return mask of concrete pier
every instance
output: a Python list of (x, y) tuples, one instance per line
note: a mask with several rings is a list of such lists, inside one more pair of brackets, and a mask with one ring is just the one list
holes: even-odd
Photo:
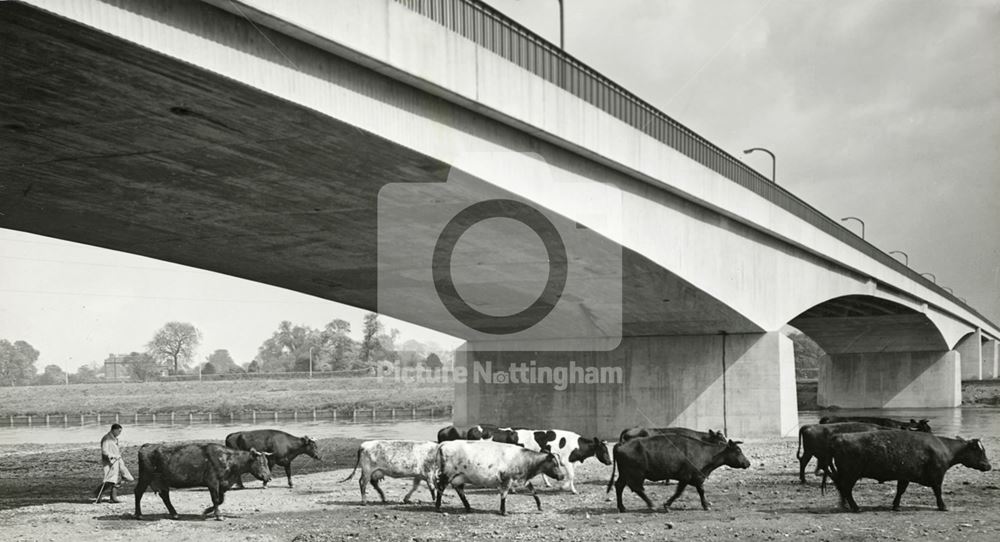
[[(791, 340), (777, 332), (757, 334), (635, 337), (624, 338), (621, 345), (611, 352), (506, 352), (478, 351), (474, 344), (467, 344), (456, 358), (456, 364), (468, 370), (466, 382), (456, 384), (455, 423), (460, 424), (491, 422), (503, 425), (567, 429), (586, 435), (615, 440), (622, 429), (633, 426), (682, 426), (704, 430), (716, 428), (736, 437), (794, 434), (797, 423), (793, 349)], [(577, 380), (564, 386), (544, 376), (561, 368), (568, 372), (576, 371)], [(533, 383), (522, 383), (518, 370), (522, 365), (535, 373)], [(496, 374), (509, 371), (499, 382), (486, 376)], [(600, 380), (593, 382), (586, 380), (589, 368)]]
[(895, 352), (840, 354), (827, 355), (821, 358), (817, 401), (820, 407), (863, 408), (927, 408), (956, 407), (961, 404), (961, 355), (955, 351), (937, 352)]

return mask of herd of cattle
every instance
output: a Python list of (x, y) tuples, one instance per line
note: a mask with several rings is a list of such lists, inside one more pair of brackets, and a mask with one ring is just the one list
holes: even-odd
[[(342, 481), (350, 480), (361, 469), (359, 482), (362, 504), (367, 504), (366, 488), (370, 484), (386, 502), (380, 482), (384, 477), (413, 479), (413, 485), (402, 501), (407, 504), (423, 482), (439, 511), (444, 490), (453, 487), (467, 512), (471, 508), (463, 490), (468, 486), (499, 489), (501, 515), (505, 515), (507, 494), (525, 487), (541, 511), (541, 502), (530, 480), (540, 476), (548, 487), (550, 478), (564, 482), (563, 487), (576, 494), (574, 465), (590, 457), (612, 467), (606, 493), (615, 488), (619, 513), (625, 511), (622, 498), (625, 486), (641, 498), (650, 509), (654, 507), (644, 490), (644, 481), (677, 481), (676, 490), (663, 506), (668, 509), (689, 484), (696, 488), (703, 508), (710, 508), (703, 489), (706, 478), (721, 465), (745, 470), (750, 464), (737, 442), (716, 431), (701, 432), (685, 428), (634, 428), (623, 430), (610, 455), (605, 441), (562, 430), (534, 430), (483, 424), (462, 428), (451, 426), (439, 430), (437, 441), (371, 440), (359, 446), (353, 472)], [(981, 441), (933, 436), (927, 420), (905, 422), (883, 418), (861, 417), (846, 418), (824, 417), (819, 424), (803, 426), (799, 432), (798, 457), (800, 482), (805, 483), (805, 468), (814, 456), (817, 460), (816, 473), (832, 479), (840, 495), (842, 507), (858, 512), (852, 491), (859, 478), (899, 481), (892, 509), (897, 510), (902, 495), (910, 482), (933, 488), (939, 510), (946, 510), (941, 488), (946, 471), (957, 464), (984, 471), (992, 469)], [(169, 497), (169, 488), (207, 487), (213, 504), (203, 512), (221, 519), (220, 506), (228, 489), (242, 486), (242, 475), (249, 474), (268, 484), (273, 466), (282, 465), (292, 488), (291, 461), (302, 454), (320, 459), (315, 440), (275, 430), (257, 430), (228, 434), (224, 444), (144, 444), (138, 452), (139, 476), (135, 493), (135, 516), (142, 517), (140, 502), (148, 487), (159, 494), (172, 518), (178, 517)]]

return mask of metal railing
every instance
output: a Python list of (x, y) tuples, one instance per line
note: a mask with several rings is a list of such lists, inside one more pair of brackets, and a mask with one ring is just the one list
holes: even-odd
[(991, 322), (966, 303), (863, 239), (715, 145), (608, 78), (480, 0), (394, 0), (407, 8), (427, 17), (490, 51), (561, 88), (749, 190), (892, 269), (920, 283), (985, 321)]

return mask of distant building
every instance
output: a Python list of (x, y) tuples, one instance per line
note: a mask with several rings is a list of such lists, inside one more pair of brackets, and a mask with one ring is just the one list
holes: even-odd
[[(103, 376), (105, 380), (132, 380), (134, 376), (133, 371), (131, 366), (133, 362), (134, 354), (122, 355), (109, 354), (108, 358), (104, 362)], [(168, 376), (168, 368), (161, 367), (156, 370), (160, 373), (155, 376)]]
[(104, 369), (103, 373), (106, 380), (126, 380), (131, 379), (132, 375), (129, 369), (129, 364), (126, 360), (126, 356), (120, 355), (109, 354), (108, 358), (104, 362)]

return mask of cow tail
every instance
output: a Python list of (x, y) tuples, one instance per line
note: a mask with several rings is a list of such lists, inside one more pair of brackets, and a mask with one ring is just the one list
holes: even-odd
[(801, 426), (798, 433), (798, 447), (796, 457), (797, 459), (801, 460), (802, 454), (801, 456), (802, 448), (802, 432), (803, 428)]
[(613, 447), (612, 459), (612, 463), (613, 469), (606, 489), (606, 493), (609, 493), (613, 485), (615, 478), (616, 467), (617, 461), (617, 457), (616, 452), (620, 443)]
[(354, 469), (348, 477), (340, 481), (341, 483), (349, 480), (353, 477), (356, 472), (359, 465), (362, 451), (362, 448), (359, 447), (357, 454), (357, 460)]

